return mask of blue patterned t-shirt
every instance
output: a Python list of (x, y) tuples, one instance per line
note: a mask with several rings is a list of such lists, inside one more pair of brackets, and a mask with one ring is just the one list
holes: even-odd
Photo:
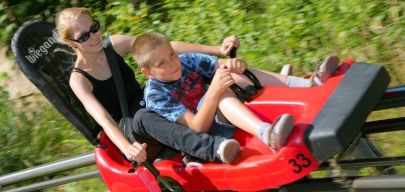
[(207, 91), (204, 80), (204, 77), (211, 78), (215, 73), (217, 61), (217, 57), (196, 53), (187, 53), (185, 54), (180, 54), (179, 57), (182, 64), (182, 75), (180, 79), (171, 82), (167, 82), (156, 79), (148, 80), (146, 84), (144, 92), (145, 94), (146, 108), (150, 110), (154, 111), (169, 120), (175, 122), (188, 110), (196, 114), (198, 103)]

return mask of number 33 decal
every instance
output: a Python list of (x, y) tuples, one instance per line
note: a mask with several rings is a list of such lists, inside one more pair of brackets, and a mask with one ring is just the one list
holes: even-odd
[(289, 164), (293, 166), (293, 172), (297, 174), (299, 173), (305, 168), (309, 167), (311, 164), (311, 163), (310, 159), (304, 156), (304, 154), (300, 153), (298, 153), (295, 159), (291, 159), (287, 162), (289, 162)]

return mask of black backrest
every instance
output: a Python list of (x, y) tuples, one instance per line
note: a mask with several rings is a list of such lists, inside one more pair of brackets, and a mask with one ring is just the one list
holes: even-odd
[(305, 141), (315, 158), (321, 163), (329, 159), (334, 155), (343, 151), (352, 143), (359, 134), (364, 123), (383, 95), (389, 83), (390, 79), (388, 73), (382, 65), (371, 64), (358, 62), (352, 65), (345, 74), (345, 76), (336, 88), (313, 121), (311, 126), (306, 130)]
[(54, 24), (43, 21), (35, 21), (24, 26), (20, 27), (18, 31), (14, 34), (12, 41), (12, 49), (16, 58), (17, 63), (25, 75), (45, 96), (92, 144), (96, 144), (97, 138), (100, 128), (96, 122), (91, 118), (85, 110), (70, 88), (68, 82), (72, 67), (76, 58), (73, 54), (73, 50), (60, 42)]

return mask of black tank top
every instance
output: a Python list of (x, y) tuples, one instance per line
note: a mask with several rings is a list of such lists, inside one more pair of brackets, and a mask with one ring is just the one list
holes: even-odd
[[(93, 87), (93, 91), (92, 91), (94, 95), (110, 114), (115, 121), (119, 121), (121, 119), (122, 115), (120, 107), (118, 95), (114, 81), (112, 77), (105, 80), (100, 80), (96, 79), (86, 72), (79, 68), (73, 68), (72, 72), (77, 72), (82, 74), (92, 83)], [(145, 105), (143, 101), (143, 91), (139, 84), (136, 80), (135, 75), (131, 68), (127, 65), (122, 57), (114, 51), (116, 56), (117, 62), (119, 66), (122, 76), (124, 82), (124, 86), (126, 91), (127, 97), (130, 102), (128, 105), (130, 107), (129, 111), (131, 111), (132, 115), (139, 109), (144, 107)]]

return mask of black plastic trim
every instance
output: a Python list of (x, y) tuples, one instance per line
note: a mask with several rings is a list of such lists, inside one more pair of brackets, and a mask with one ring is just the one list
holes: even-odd
[(387, 72), (381, 65), (362, 63), (354, 63), (348, 70), (343, 79), (315, 118), (311, 125), (306, 131), (304, 138), (307, 145), (319, 163), (326, 161), (334, 155), (345, 150), (354, 140), (356, 136), (360, 133), (362, 127), (369, 113), (373, 110), (385, 91), (389, 81), (389, 77)]

